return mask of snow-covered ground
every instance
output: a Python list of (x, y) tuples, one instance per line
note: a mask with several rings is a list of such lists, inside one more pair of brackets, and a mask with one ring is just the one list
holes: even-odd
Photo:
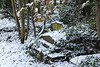
[[(25, 53), (27, 51), (22, 48), (25, 48), (26, 45), (28, 45), (31, 39), (31, 35), (32, 36), (31, 34), (27, 41), (25, 41), (25, 44), (21, 44), (19, 38), (18, 40), (18, 35), (17, 31), (16, 31), (13, 29), (11, 28), (15, 28), (16, 25), (14, 20), (10, 19), (12, 20), (4, 19), (0, 19), (0, 67), (77, 67), (76, 65), (66, 62), (68, 61), (62, 62), (56, 62), (50, 65), (48, 64), (43, 64), (45, 63), (34, 61), (36, 60), (32, 58), (32, 57)], [(7, 30), (11, 29), (15, 31), (9, 32), (5, 32), (1, 29), (5, 29), (6, 28)], [(74, 62), (76, 63), (77, 58), (73, 58), (75, 59), (72, 59), (72, 62), (76, 61)], [(83, 58), (81, 57), (77, 57), (79, 58), (77, 59)], [(100, 54), (98, 54), (99, 56), (100, 58)], [(10, 39), (9, 37), (10, 35)]]
[[(57, 62), (50, 65), (49, 64), (45, 64), (41, 62), (36, 62), (32, 57), (25, 53), (27, 51), (23, 49), (27, 44), (28, 46), (30, 39), (31, 41), (31, 37), (29, 37), (29, 39), (24, 43), (26, 44), (21, 44), (19, 38), (18, 40), (18, 35), (17, 31), (8, 32), (4, 32), (3, 29), (11, 30), (9, 29), (13, 30), (13, 28), (14, 28), (16, 24), (14, 20), (10, 19), (12, 20), (10, 20), (6, 18), (4, 19), (0, 19), (0, 30), (1, 28), (0, 35), (0, 67), (53, 67), (51, 66), (60, 67), (73, 67), (73, 65), (68, 63), (67, 61), (63, 62)], [(9, 39), (7, 39), (8, 37)], [(10, 35), (10, 38), (9, 37)]]
[(77, 65), (81, 63), (81, 61), (84, 61), (86, 57), (91, 57), (89, 56), (98, 57), (100, 58), (100, 53), (96, 54), (92, 54), (90, 55), (78, 56), (76, 57), (71, 59), (70, 62), (72, 62), (72, 63)]

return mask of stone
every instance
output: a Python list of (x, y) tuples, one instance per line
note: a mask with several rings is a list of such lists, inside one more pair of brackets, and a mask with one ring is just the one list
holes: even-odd
[(53, 38), (48, 35), (44, 35), (46, 36), (42, 36), (43, 39), (48, 42), (52, 44), (54, 44), (54, 40), (52, 39)]

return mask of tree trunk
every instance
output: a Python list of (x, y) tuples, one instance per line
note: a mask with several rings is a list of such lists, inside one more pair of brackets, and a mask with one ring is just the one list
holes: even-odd
[(29, 11), (28, 9), (27, 16), (27, 29), (26, 40), (27, 40), (29, 32)]
[(16, 8), (15, 4), (16, 6), (15, 0), (11, 0), (12, 2), (13, 13), (16, 21), (17, 28), (19, 35), (19, 39), (21, 34), (20, 31), (20, 26), (18, 18), (16, 12)]
[(46, 0), (44, 0), (44, 5), (46, 5)]
[(62, 0), (60, 0), (60, 4), (62, 4)]
[(78, 16), (78, 9), (77, 4), (78, 6), (78, 2), (79, 1), (75, 0), (76, 8), (76, 21), (77, 23), (79, 19)]
[(54, 0), (54, 6), (56, 6), (56, 0)]
[[(29, 32), (29, 8), (28, 6), (27, 18), (27, 29), (26, 40), (27, 40)], [(28, 4), (28, 0), (26, 1)]]
[(32, 9), (31, 12), (32, 23), (33, 25), (34, 31), (33, 29), (34, 33), (35, 38), (36, 36), (36, 29), (34, 19), (33, 15), (34, 16), (33, 10), (35, 9)]
[[(24, 13), (20, 13), (21, 26), (21, 43), (23, 44), (24, 43), (25, 33), (25, 28), (24, 17)], [(18, 0), (19, 8), (20, 10), (22, 7), (22, 0)]]
[(2, 7), (4, 10), (5, 6), (5, 0), (3, 0), (3, 5)]
[(41, 2), (38, 2), (38, 12), (40, 15), (40, 10)]
[[(96, 8), (96, 24), (97, 28), (98, 38), (100, 40), (100, 5), (97, 5)], [(100, 48), (100, 42), (98, 44), (99, 50)], [(100, 0), (96, 0), (99, 2), (100, 2)]]

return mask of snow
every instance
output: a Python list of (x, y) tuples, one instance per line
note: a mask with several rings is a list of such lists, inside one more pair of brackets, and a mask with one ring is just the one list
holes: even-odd
[[(0, 21), (0, 29), (10, 27), (13, 27), (17, 25), (15, 23), (11, 23), (11, 21), (14, 22), (14, 20), (12, 19), (10, 20), (6, 18), (1, 20)], [(12, 25), (13, 25), (14, 26), (12, 26)]]
[(4, 45), (1, 47), (0, 48), (0, 60), (1, 58), (0, 63), (0, 67), (25, 67), (25, 66), (29, 67), (32, 65), (29, 65), (33, 63), (32, 62), (28, 62), (33, 58), (31, 57), (27, 57), (27, 56), (24, 52), (26, 51), (22, 50), (22, 46), (21, 45), (23, 44), (17, 43), (7, 43), (9, 42), (4, 43), (0, 42), (0, 45)]
[(81, 63), (81, 61), (85, 60), (86, 57), (89, 56), (99, 57), (100, 59), (100, 53), (96, 54), (88, 55), (81, 56), (77, 56), (77, 57), (71, 59), (70, 62), (72, 62), (74, 64), (79, 65), (77, 64)]
[(63, 22), (55, 21), (53, 22), (51, 22), (51, 24), (55, 23), (62, 24), (63, 26)]
[(19, 17), (21, 12), (25, 9), (27, 9), (22, 7), (17, 13), (18, 18)]
[(0, 13), (0, 20), (3, 16), (2, 13), (1, 15)]
[[(8, 32), (0, 31), (0, 67), (49, 67), (53, 66), (60, 67), (68, 67), (66, 66), (71, 67), (72, 65), (72, 67), (74, 66), (66, 61), (67, 62), (57, 62), (50, 65), (49, 64), (45, 64), (41, 62), (39, 62), (37, 61), (28, 54), (24, 53), (27, 51), (23, 49), (28, 45), (29, 45), (31, 39), (33, 39), (32, 35), (29, 36), (27, 41), (25, 41), (25, 44), (21, 44), (18, 38), (18, 32), (14, 31), (12, 32)], [(11, 29), (14, 27), (16, 27), (16, 25), (15, 20), (12, 19), (10, 20), (6, 18), (5, 18), (1, 20), (0, 18), (0, 29), (6, 28)], [(8, 40), (6, 40), (8, 36), (10, 36), (12, 37)], [(54, 31), (57, 33), (59, 32)], [(10, 39), (11, 41), (12, 42), (9, 41)]]
[(84, 7), (86, 4), (87, 3), (83, 3), (82, 6), (83, 9)]
[(86, 2), (82, 4), (82, 8), (83, 8), (88, 5), (89, 5), (89, 0), (87, 1)]
[(59, 4), (60, 2), (61, 1), (57, 1), (55, 2)]
[[(73, 63), (73, 64), (66, 61), (62, 62), (55, 62), (52, 64), (51, 65), (42, 63), (43, 62), (39, 62), (37, 61), (28, 54), (25, 54), (26, 50), (22, 49), (24, 48), (28, 45), (29, 45), (31, 39), (35, 40), (31, 42), (33, 42), (36, 40), (32, 38), (34, 37), (31, 37), (33, 34), (29, 36), (27, 41), (25, 41), (25, 44), (21, 44), (18, 38), (18, 33), (17, 31), (9, 32), (0, 31), (0, 67), (54, 67), (52, 66), (57, 67), (75, 67), (75, 65), (72, 65), (74, 64), (78, 64), (83, 60), (84, 60), (87, 55), (86, 55), (84, 56), (79, 56), (71, 59), (70, 62), (72, 62)], [(0, 29), (6, 28), (11, 29), (14, 27), (16, 27), (16, 24), (14, 19), (10, 19), (10, 20), (6, 18), (2, 19), (0, 19)], [(59, 41), (60, 38), (66, 39), (66, 34), (65, 32), (61, 32), (61, 30), (57, 31), (51, 31), (44, 34), (43, 35), (43, 36), (48, 35), (52, 37), (55, 41)], [(93, 56), (97, 56), (100, 57), (100, 53), (98, 54), (93, 54)], [(41, 48), (38, 49), (41, 50), (47, 50), (43, 48), (45, 47), (41, 47)], [(50, 56), (54, 57), (58, 56), (56, 54), (52, 55), (52, 54)], [(8, 36), (12, 36), (11, 37), (8, 41), (7, 39)], [(41, 26), (42, 23), (39, 23), (37, 24)], [(85, 32), (82, 34), (86, 34), (89, 32)], [(83, 28), (86, 26), (82, 25), (82, 29)], [(58, 54), (61, 56), (63, 56), (63, 54)], [(42, 41), (42, 42), (47, 43), (46, 41)], [(0, 14), (1, 18), (2, 16), (2, 14)], [(54, 48), (52, 46), (52, 45), (50, 47)], [(9, 41), (10, 39), (11, 41), (11, 42)], [(92, 56), (90, 55), (88, 55), (88, 56)], [(82, 32), (81, 30), (80, 32)], [(41, 35), (41, 32), (40, 33)]]
[(34, 3), (32, 1), (31, 3), (28, 3), (25, 5), (31, 7)]
[(40, 45), (42, 47), (36, 49), (41, 52), (42, 51), (46, 51), (48, 49), (46, 48), (45, 47)]
[(63, 58), (64, 54), (62, 53), (55, 53), (51, 54), (48, 54), (49, 57), (53, 58), (57, 57), (61, 57), (62, 56)]
[(35, 8), (35, 12), (38, 12), (38, 8)]
[(44, 24), (42, 28), (42, 29), (38, 35), (42, 34), (44, 29)]
[[(8, 32), (0, 31), (0, 41), (1, 39), (0, 44), (0, 67), (31, 67), (32, 66), (32, 62), (30, 62), (30, 60), (34, 60), (30, 55), (29, 57), (26, 53), (25, 55), (25, 50), (21, 49), (25, 46), (24, 44), (20, 44), (20, 41), (18, 39), (18, 32), (14, 31), (12, 32)], [(14, 20), (12, 19), (10, 20), (6, 18), (5, 18), (1, 20), (0, 18), (0, 29), (2, 29), (7, 28), (8, 30), (11, 29), (16, 26), (16, 24)], [(6, 40), (8, 36), (11, 36), (11, 40), (12, 42)], [(27, 43), (26, 44), (27, 46)]]
[(58, 31), (51, 31), (47, 33), (42, 34), (42, 36), (48, 36), (52, 37), (55, 41), (59, 41), (59, 39), (64, 38), (62, 39), (66, 39), (65, 33), (66, 34), (65, 32), (61, 33), (63, 32), (60, 32), (60, 30)]
[(52, 44), (42, 39), (38, 40), (41, 42), (42, 42), (42, 43), (47, 45), (52, 49), (55, 47), (54, 44)]
[[(2, 47), (0, 47), (0, 67), (49, 67), (54, 66), (58, 67), (62, 66), (60, 67), (65, 67), (68, 65), (71, 65), (69, 67), (73, 66), (74, 65), (67, 63), (69, 62), (60, 63), (56, 63), (51, 65), (45, 64), (41, 62), (42, 63), (36, 62), (34, 62), (34, 60), (31, 56), (27, 56), (27, 54), (25, 54), (25, 50), (24, 50), (21, 48), (25, 45), (18, 43), (14, 42), (12, 43), (6, 42), (6, 45)], [(0, 42), (0, 45), (3, 45), (5, 43)], [(65, 66), (63, 65), (67, 65)]]
[(51, 10), (47, 10), (46, 13), (47, 15), (51, 13)]
[(72, 64), (65, 61), (66, 62), (61, 63), (63, 62), (57, 62), (59, 63), (56, 62), (55, 64), (54, 62), (52, 66), (57, 67), (75, 67), (77, 66), (73, 65)]

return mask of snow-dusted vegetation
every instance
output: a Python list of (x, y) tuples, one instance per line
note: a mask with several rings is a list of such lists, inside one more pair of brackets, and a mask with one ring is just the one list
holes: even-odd
[[(47, 0), (17, 0), (9, 0), (8, 4), (6, 1), (7, 0), (0, 0), (0, 67), (100, 67), (100, 47), (99, 42), (100, 44), (99, 35), (99, 30), (98, 32), (99, 26), (99, 20), (96, 19), (96, 15), (95, 6), (99, 6), (94, 4), (98, 4), (97, 2), (90, 0), (80, 0), (82, 1), (74, 0)], [(97, 11), (98, 15), (97, 18), (99, 17), (99, 13)], [(96, 20), (98, 23), (96, 26)], [(12, 2), (12, 6), (11, 4)]]

